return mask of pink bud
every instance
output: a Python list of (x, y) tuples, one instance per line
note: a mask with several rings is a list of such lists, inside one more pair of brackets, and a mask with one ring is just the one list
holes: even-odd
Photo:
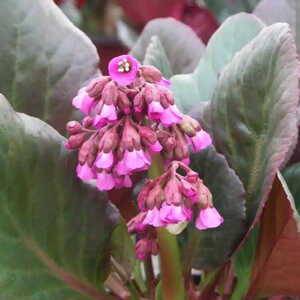
[(146, 79), (145, 80), (151, 83), (155, 83), (158, 82), (162, 79), (162, 75), (160, 71), (156, 68), (152, 66), (145, 65), (140, 68), (142, 72), (142, 76)]
[(93, 156), (92, 162), (89, 165), (91, 166), (96, 157), (95, 152), (96, 152), (95, 149), (96, 146), (93, 140), (92, 139), (88, 139), (90, 140), (85, 141), (82, 145), (78, 154), (78, 160), (80, 164), (83, 164), (88, 161), (87, 160), (90, 154)]
[(160, 96), (159, 91), (154, 85), (150, 84), (146, 84), (145, 89), (144, 87), (143, 93), (146, 103), (149, 104), (153, 101), (160, 101)]
[(135, 112), (142, 112), (144, 107), (144, 98), (142, 93), (141, 92), (137, 94), (134, 98), (133, 103)]
[(83, 127), (88, 128), (92, 126), (93, 122), (93, 118), (89, 116), (86, 116), (82, 121), (82, 123)]
[(108, 83), (107, 83), (103, 90), (101, 100), (102, 100), (104, 104), (109, 105), (114, 104), (112, 105), (117, 105), (117, 101), (118, 97), (119, 94), (118, 89), (113, 81), (112, 81)]
[(91, 98), (100, 99), (103, 90), (106, 85), (110, 80), (111, 79), (107, 76), (101, 76), (99, 77), (94, 79), (89, 85), (86, 89)]
[(86, 133), (79, 133), (74, 135), (73, 135), (69, 137), (68, 142), (69, 149), (75, 149), (81, 146), (85, 139)]
[(66, 126), (66, 130), (71, 134), (76, 134), (81, 132), (82, 128), (81, 124), (77, 121), (69, 121)]
[(119, 106), (125, 114), (129, 114), (130, 113), (130, 109), (132, 105), (129, 99), (125, 93), (121, 92), (119, 92), (118, 104)]
[(141, 137), (143, 142), (146, 143), (147, 146), (153, 144), (155, 144), (157, 140), (156, 133), (155, 135), (154, 129), (153, 131), (150, 127), (140, 126), (139, 127), (139, 133)]

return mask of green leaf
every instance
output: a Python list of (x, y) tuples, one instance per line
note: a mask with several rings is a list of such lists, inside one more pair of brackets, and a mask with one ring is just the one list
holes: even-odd
[(171, 18), (160, 18), (149, 22), (144, 29), (140, 37), (131, 51), (130, 54), (143, 63), (146, 54), (146, 50), (151, 40), (152, 36), (158, 36), (169, 60), (174, 74), (191, 72), (196, 66), (205, 48), (204, 44), (202, 42), (189, 26), (186, 25)]
[(246, 241), (233, 258), (234, 266), (236, 273), (237, 281), (235, 285), (233, 293), (230, 299), (233, 300), (239, 300), (244, 298), (247, 292), (251, 274), (256, 248), (259, 228), (257, 224), (256, 224), (249, 234), (249, 236)]
[(154, 66), (160, 70), (164, 77), (168, 79), (169, 78), (173, 75), (170, 63), (168, 59), (165, 51), (158, 36), (152, 36), (150, 40), (150, 42), (146, 50), (145, 58), (143, 63), (147, 65), (151, 65)]
[(205, 53), (201, 58), (198, 65), (192, 74), (178, 75), (171, 78), (172, 83), (171, 88), (174, 94), (177, 104), (185, 113), (192, 109), (192, 107), (201, 101), (210, 101), (217, 83), (220, 72), (228, 63), (230, 63), (235, 54), (247, 44), (260, 32), (263, 27), (262, 22), (252, 15), (242, 13), (227, 19), (211, 38), (207, 46)]
[(136, 265), (136, 259), (135, 246), (133, 241), (128, 232), (126, 224), (123, 223), (117, 226), (112, 235), (112, 240), (111, 244), (112, 246), (111, 255), (115, 260), (122, 268), (125, 271), (127, 278), (130, 278), (133, 272)]
[(300, 163), (297, 163), (284, 170), (283, 174), (284, 178), (286, 181), (290, 191), (293, 196), (293, 197), (295, 200), (295, 204), (298, 212), (300, 212)]
[(249, 226), (253, 221), (260, 206), (261, 208), (270, 190), (276, 173), (283, 162), (297, 132), (297, 118), (299, 67), (293, 37), (287, 24), (276, 24), (262, 30), (259, 35), (240, 51), (223, 71), (218, 82), (211, 105), (212, 128), (214, 139), (214, 143), (218, 151), (224, 154), (229, 164), (237, 173), (244, 185), (247, 193), (247, 219)]
[(90, 79), (98, 74), (99, 59), (95, 48), (89, 39), (69, 21), (52, 0), (9, 0), (11, 1), (0, 1), (0, 90), (9, 100), (15, 110), (37, 117), (49, 123), (62, 133), (65, 133), (65, 124), (71, 117), (73, 110), (71, 102), (78, 90)]
[(285, 22), (290, 25), (296, 41), (298, 51), (300, 51), (300, 34), (299, 30), (300, 30), (299, 24), (300, 12), (300, 4), (298, 0), (278, 0), (274, 1), (270, 0), (262, 0), (256, 7), (253, 13), (261, 19), (265, 24), (270, 25), (277, 22)]
[(232, 169), (230, 169), (225, 159), (221, 154), (217, 154), (213, 147), (209, 148), (191, 156), (191, 167), (194, 171), (198, 172), (205, 185), (209, 188), (213, 196), (213, 202), (215, 207), (224, 218), (224, 222), (220, 227), (201, 231), (196, 229), (193, 224), (188, 225), (188, 230), (184, 231), (185, 235), (188, 234), (186, 241), (187, 246), (183, 256), (187, 265), (193, 259), (193, 267), (201, 269), (213, 269), (223, 264), (228, 258), (240, 241), (246, 230), (245, 223), (245, 192), (242, 184)]
[(108, 201), (106, 194), (98, 191), (93, 185), (81, 183), (75, 176), (76, 153), (65, 149), (64, 145), (66, 140), (47, 124), (35, 118), (15, 112), (1, 94), (0, 99), (0, 179), (0, 286), (1, 290), (0, 299), (46, 299), (108, 299), (102, 290), (102, 283), (105, 279), (109, 270), (110, 244), (111, 234), (118, 220), (118, 214)]

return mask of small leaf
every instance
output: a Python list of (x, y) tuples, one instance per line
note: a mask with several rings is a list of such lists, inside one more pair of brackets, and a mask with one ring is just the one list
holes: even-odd
[(248, 43), (260, 32), (264, 25), (255, 17), (248, 14), (242, 13), (229, 18), (223, 23), (211, 38), (207, 46), (206, 50), (194, 72), (190, 74), (176, 75), (170, 79), (172, 83), (171, 88), (174, 94), (177, 104), (185, 113), (189, 111), (201, 101), (210, 101), (217, 83), (220, 72), (228, 63), (230, 63), (234, 55)]
[(1, 94), (0, 99), (0, 215), (0, 283), (2, 299), (56, 299), (108, 299), (102, 290), (102, 283), (105, 279), (109, 270), (110, 244), (111, 234), (118, 220), (118, 214), (108, 201), (106, 194), (99, 192), (93, 185), (81, 183), (75, 176), (76, 152), (67, 151), (64, 146), (66, 140), (47, 124), (35, 118), (15, 112)]
[(257, 36), (234, 57), (232, 61), (222, 72), (213, 97), (211, 111), (212, 128), (214, 139), (214, 143), (218, 151), (224, 154), (229, 164), (237, 173), (244, 185), (247, 193), (247, 215), (248, 225), (252, 223), (259, 207), (262, 207), (267, 195), (270, 190), (276, 173), (283, 162), (297, 132), (297, 117), (299, 69), (299, 64), (292, 35), (287, 24), (276, 24), (262, 30)]
[[(199, 173), (199, 176), (210, 190), (213, 196), (213, 202), (215, 207), (224, 218), (224, 222), (220, 227), (201, 231), (196, 229), (193, 224), (188, 225), (188, 229), (183, 232), (188, 235), (188, 244), (187, 248), (189, 253), (185, 252), (183, 256), (185, 257), (186, 261), (193, 260), (193, 267), (201, 269), (213, 269), (223, 264), (228, 258), (241, 239), (246, 230), (245, 223), (245, 192), (242, 184), (232, 169), (230, 169), (224, 157), (216, 152), (211, 146), (209, 148), (191, 156), (191, 168), (195, 171)], [(189, 247), (194, 243), (196, 244), (193, 250)], [(195, 254), (194, 260), (191, 255)]]
[(158, 36), (152, 36), (149, 45), (148, 45), (143, 63), (146, 65), (151, 65), (159, 69), (165, 78), (169, 78), (173, 75), (170, 63), (168, 59), (165, 51)]
[(14, 109), (40, 118), (49, 123), (62, 133), (65, 133), (65, 124), (71, 117), (73, 110), (71, 103), (72, 99), (80, 88), (90, 79), (98, 74), (99, 59), (95, 48), (89, 39), (68, 20), (52, 0), (12, 0), (8, 1), (0, 1), (0, 91), (8, 98)]
[(278, 173), (276, 177), (270, 194), (262, 215), (258, 243), (254, 261), (249, 290), (245, 299), (249, 300), (255, 297), (261, 297), (281, 295), (287, 295), (300, 296), (300, 270), (298, 264), (300, 257), (300, 236), (299, 232), (300, 224), (300, 217), (297, 212), (295, 206), (294, 201), (282, 176)]
[(141, 62), (143, 62), (146, 54), (146, 50), (151, 40), (152, 36), (158, 36), (166, 53), (171, 65), (174, 74), (191, 72), (196, 66), (205, 48), (205, 46), (189, 26), (187, 26), (182, 23), (171, 18), (161, 18), (149, 22), (144, 29), (140, 37), (130, 53), (133, 56)]

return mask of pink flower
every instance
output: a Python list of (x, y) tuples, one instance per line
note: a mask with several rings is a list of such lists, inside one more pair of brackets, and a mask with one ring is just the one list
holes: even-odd
[(154, 154), (156, 154), (160, 152), (163, 148), (161, 144), (160, 145), (159, 141), (156, 141), (155, 143), (149, 146), (150, 151)]
[(96, 115), (94, 119), (93, 125), (96, 127), (101, 127), (107, 123), (109, 122), (113, 122), (117, 120), (117, 114), (116, 107), (112, 104), (109, 105), (105, 104), (104, 104), (101, 110), (101, 113)]
[(89, 167), (87, 163), (86, 163), (83, 165), (78, 164), (76, 169), (77, 175), (78, 177), (84, 181), (88, 181), (89, 180), (97, 178), (95, 173), (93, 169)]
[(111, 151), (107, 153), (106, 153), (102, 151), (98, 154), (95, 164), (95, 166), (100, 169), (108, 169), (112, 167), (114, 160), (114, 156), (112, 152)]
[(160, 212), (158, 208), (156, 207), (155, 206), (152, 210), (148, 210), (146, 215), (145, 219), (144, 219), (142, 224), (146, 225), (150, 225), (156, 227), (163, 227), (167, 225), (161, 218), (160, 216)]
[(128, 55), (122, 55), (112, 59), (109, 63), (108, 69), (109, 71), (109, 75), (111, 76), (112, 80), (116, 82), (118, 85), (125, 86), (130, 84), (135, 80), (137, 73), (139, 65), (138, 61), (136, 60), (132, 57)]
[(123, 161), (124, 159), (125, 168), (130, 171), (141, 170), (147, 169), (150, 164), (151, 164), (151, 160), (149, 156), (141, 149), (142, 150), (135, 150), (131, 151), (131, 152), (127, 150), (125, 151)]
[(193, 152), (197, 152), (211, 145), (212, 143), (211, 137), (210, 136), (207, 132), (202, 129), (199, 131), (197, 131), (196, 135), (188, 138), (188, 141), (192, 144)]
[(94, 101), (94, 99), (88, 95), (87, 91), (86, 93), (86, 88), (82, 88), (78, 93), (76, 97), (72, 99), (72, 105), (83, 112), (87, 115), (91, 114), (90, 113), (91, 108)]
[(160, 103), (161, 102), (156, 101), (152, 101), (148, 106), (148, 116), (150, 120), (159, 120), (161, 116), (161, 115), (164, 111), (164, 109)]
[(219, 226), (223, 223), (224, 219), (223, 218), (214, 207), (208, 207), (208, 208), (200, 210), (196, 222), (196, 228), (200, 230), (204, 230), (210, 228), (214, 228)]
[(172, 205), (174, 204), (169, 205), (165, 202), (164, 202), (160, 210), (160, 217), (162, 221), (168, 224), (173, 223), (171, 224), (183, 222), (191, 220), (193, 215), (192, 210), (187, 208), (183, 205)]
[(101, 173), (98, 173), (97, 178), (97, 186), (100, 191), (106, 190), (110, 190), (114, 188), (115, 186), (115, 182), (113, 177), (111, 173), (107, 173), (107, 172), (103, 170)]
[(167, 109), (166, 108), (160, 116), (160, 119), (163, 124), (163, 126), (167, 127), (178, 123), (182, 120), (182, 114), (178, 109), (175, 104), (174, 105), (170, 105)]

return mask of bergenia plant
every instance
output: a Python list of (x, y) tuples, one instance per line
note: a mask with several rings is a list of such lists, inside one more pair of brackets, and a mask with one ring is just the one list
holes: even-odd
[(225, 19), (206, 46), (189, 27), (173, 19), (157, 19), (148, 23), (130, 52), (113, 58), (107, 66), (107, 76), (99, 72), (99, 55), (89, 38), (72, 24), (52, 0), (12, 0), (0, 2), (0, 217), (0, 299), (22, 299), (37, 300), (67, 299), (216, 300), (289, 299), (300, 296), (300, 232), (299, 202), (300, 166), (298, 127), (298, 112), (300, 66), (297, 54), (299, 50), (295, 16), (300, 8), (286, 0), (280, 0), (277, 7), (271, 0), (262, 0), (252, 14), (241, 13)]

